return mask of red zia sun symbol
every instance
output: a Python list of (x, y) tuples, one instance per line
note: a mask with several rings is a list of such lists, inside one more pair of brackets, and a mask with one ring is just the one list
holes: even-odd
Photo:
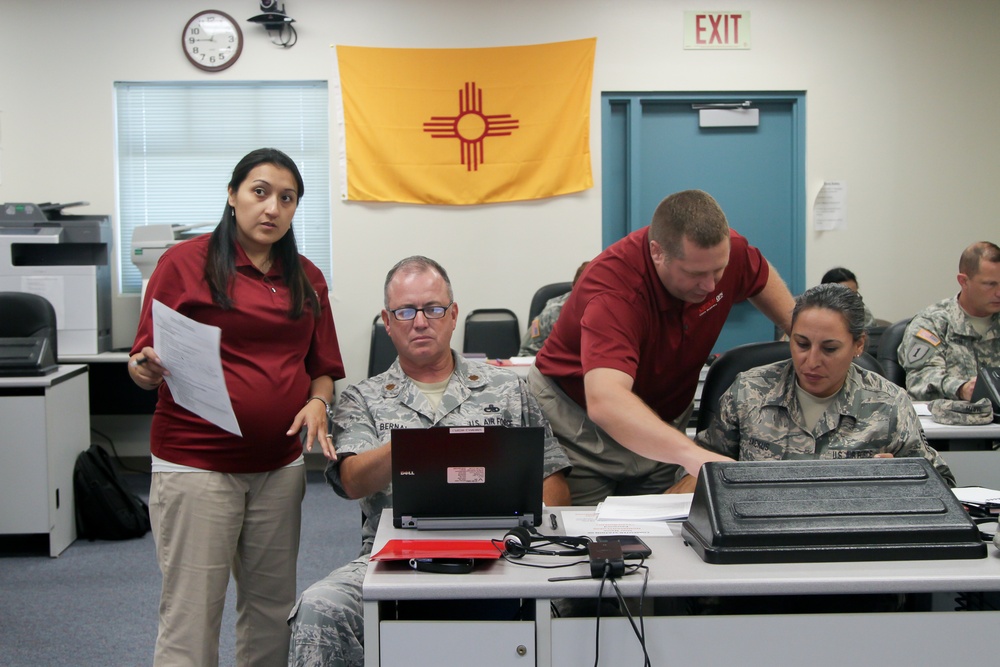
[(459, 90), (459, 114), (455, 116), (432, 116), (430, 121), (424, 123), (424, 131), (431, 134), (431, 138), (456, 138), (460, 140), (461, 162), (470, 171), (477, 171), (480, 164), (484, 163), (483, 138), (488, 137), (511, 135), (513, 130), (518, 129), (518, 120), (511, 118), (510, 114), (487, 115), (482, 112), (483, 104), (482, 91), (477, 88), (475, 82), (467, 82), (463, 91)]

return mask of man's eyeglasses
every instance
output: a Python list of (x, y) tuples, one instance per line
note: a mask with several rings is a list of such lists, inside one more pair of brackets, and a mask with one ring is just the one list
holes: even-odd
[(416, 308), (408, 307), (396, 309), (390, 311), (396, 320), (403, 321), (409, 321), (415, 319), (418, 312), (422, 312), (427, 319), (439, 319), (444, 317), (450, 307), (455, 302), (451, 302), (444, 306), (426, 306), (422, 308)]

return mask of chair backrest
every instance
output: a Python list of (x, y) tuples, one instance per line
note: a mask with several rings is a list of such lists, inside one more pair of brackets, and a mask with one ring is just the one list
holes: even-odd
[[(789, 341), (774, 341), (773, 342), (751, 343), (735, 347), (721, 354), (709, 368), (702, 390), (697, 417), (697, 430), (701, 431), (707, 428), (718, 413), (720, 399), (723, 394), (733, 383), (738, 373), (760, 366), (791, 358)], [(885, 376), (885, 371), (877, 360), (868, 353), (863, 353), (853, 361), (860, 367)]]
[(528, 319), (529, 323), (533, 321), (543, 309), (548, 300), (571, 291), (572, 287), (572, 282), (557, 282), (544, 285), (537, 290), (532, 298), (529, 310)]
[(55, 340), (57, 327), (55, 311), (52, 305), (45, 297), (31, 293), (10, 291), (12, 292), (0, 292), (0, 338), (47, 337), (51, 335)]
[(719, 401), (722, 395), (732, 384), (737, 374), (746, 370), (790, 358), (789, 342), (785, 341), (772, 341), (768, 342), (754, 343), (737, 346), (721, 354), (709, 368), (703, 386), (699, 405), (696, 431), (701, 431), (707, 428), (718, 413)]
[(381, 319), (381, 315), (376, 315), (372, 326), (368, 372), (368, 377), (380, 374), (388, 369), (396, 358), (397, 353)]
[(58, 354), (57, 345), (57, 320), (54, 308), (46, 298), (33, 293), (9, 291), (0, 293), (0, 338), (7, 339), (25, 338), (40, 339), (44, 341), (37, 353), (37, 365), (30, 368), (19, 367), (20, 362), (11, 359), (17, 366), (5, 366), (3, 374), (42, 374), (57, 367)]
[(865, 347), (865, 351), (874, 357), (877, 356), (877, 353), (882, 336), (887, 326), (878, 325), (870, 328), (867, 333), (867, 339)]
[(906, 387), (906, 372), (898, 361), (898, 349), (902, 341), (905, 329), (913, 317), (909, 317), (894, 323), (885, 328), (880, 340), (877, 352), (877, 358), (885, 370), (885, 375), (889, 380), (902, 387)]
[(520, 346), (521, 332), (516, 314), (508, 309), (477, 309), (469, 312), (465, 319), (463, 352), (484, 354), (490, 359), (506, 359), (516, 355)]

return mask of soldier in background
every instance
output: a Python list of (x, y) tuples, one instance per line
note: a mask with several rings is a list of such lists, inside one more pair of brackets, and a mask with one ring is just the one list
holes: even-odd
[(1000, 251), (998, 245), (988, 242), (978, 242), (969, 246), (961, 255), (957, 279), (961, 287), (958, 295), (933, 304), (916, 315), (908, 325), (898, 352), (899, 363), (905, 368), (907, 390), (914, 400), (955, 399), (968, 401), (972, 397), (979, 368), (1000, 366)]
[(386, 372), (347, 388), (342, 394), (333, 418), (336, 449), (323, 447), (329, 461), (325, 476), (338, 494), (347, 498), (358, 498), (365, 520), (362, 529), (363, 544), (359, 557), (304, 591), (289, 619), (292, 630), (288, 664), (295, 667), (364, 666), (362, 586), (382, 509), (392, 506), (390, 437), (392, 428), (421, 428), (496, 423), (512, 426), (544, 426), (546, 435), (544, 465), (543, 501), (550, 506), (571, 504), (565, 473), (569, 463), (536, 402), (521, 379), (511, 371), (464, 359), (449, 347), (459, 314), (448, 275), (437, 262), (420, 256), (404, 259), (390, 270), (385, 281), (385, 307), (381, 316), (399, 357)]
[(845, 459), (896, 457), (923, 457), (930, 461), (950, 486), (955, 486), (955, 478), (941, 456), (927, 443), (915, 411), (904, 390), (889, 381), (852, 363), (865, 350), (864, 305), (858, 294), (840, 284), (830, 283), (815, 286), (796, 298), (790, 337), (791, 359), (741, 372), (720, 400), (718, 415), (708, 429), (699, 433), (695, 442), (708, 449), (739, 460)]
[[(836, 283), (844, 286), (859, 294), (859, 285), (856, 275), (850, 270), (844, 267), (836, 267), (827, 271), (820, 280), (820, 284), (831, 283)], [(879, 325), (877, 321), (865, 304), (865, 328), (869, 330)]]
[[(543, 308), (530, 324), (522, 339), (518, 356), (535, 356), (542, 347), (552, 330), (563, 306), (569, 298), (571, 290), (548, 300)], [(575, 274), (571, 285), (575, 285), (589, 262), (587, 261), (582, 263)]]

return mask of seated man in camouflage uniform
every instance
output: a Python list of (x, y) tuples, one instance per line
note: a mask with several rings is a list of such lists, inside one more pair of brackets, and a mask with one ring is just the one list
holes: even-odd
[(392, 506), (390, 439), (391, 429), (490, 424), (546, 427), (543, 498), (547, 505), (571, 505), (565, 474), (570, 465), (528, 387), (511, 371), (463, 359), (449, 347), (459, 316), (448, 274), (438, 263), (424, 257), (410, 257), (399, 262), (386, 276), (382, 319), (399, 356), (388, 371), (347, 388), (340, 397), (333, 420), (336, 448), (325, 473), (336, 493), (348, 498), (359, 498), (365, 520), (362, 530), (363, 545), (359, 557), (306, 590), (293, 609), (289, 620), (292, 630), (289, 666), (364, 666), (362, 585), (382, 509)]
[(956, 480), (940, 455), (927, 444), (916, 413), (904, 390), (888, 380), (852, 363), (864, 350), (866, 332), (864, 325), (865, 314), (862, 299), (847, 287), (832, 283), (815, 286), (796, 298), (790, 335), (791, 359), (741, 372), (720, 400), (718, 414), (708, 429), (697, 434), (696, 442), (706, 448), (739, 460), (849, 459), (883, 457), (924, 457), (933, 465), (951, 487)]
[(905, 368), (907, 390), (915, 400), (954, 399), (969, 401), (973, 393), (979, 368), (985, 366), (1000, 366), (1000, 256), (999, 246), (989, 242), (978, 242), (968, 247), (961, 255), (958, 278), (961, 289), (958, 295), (933, 304), (916, 315), (908, 325), (898, 352), (899, 363)]

